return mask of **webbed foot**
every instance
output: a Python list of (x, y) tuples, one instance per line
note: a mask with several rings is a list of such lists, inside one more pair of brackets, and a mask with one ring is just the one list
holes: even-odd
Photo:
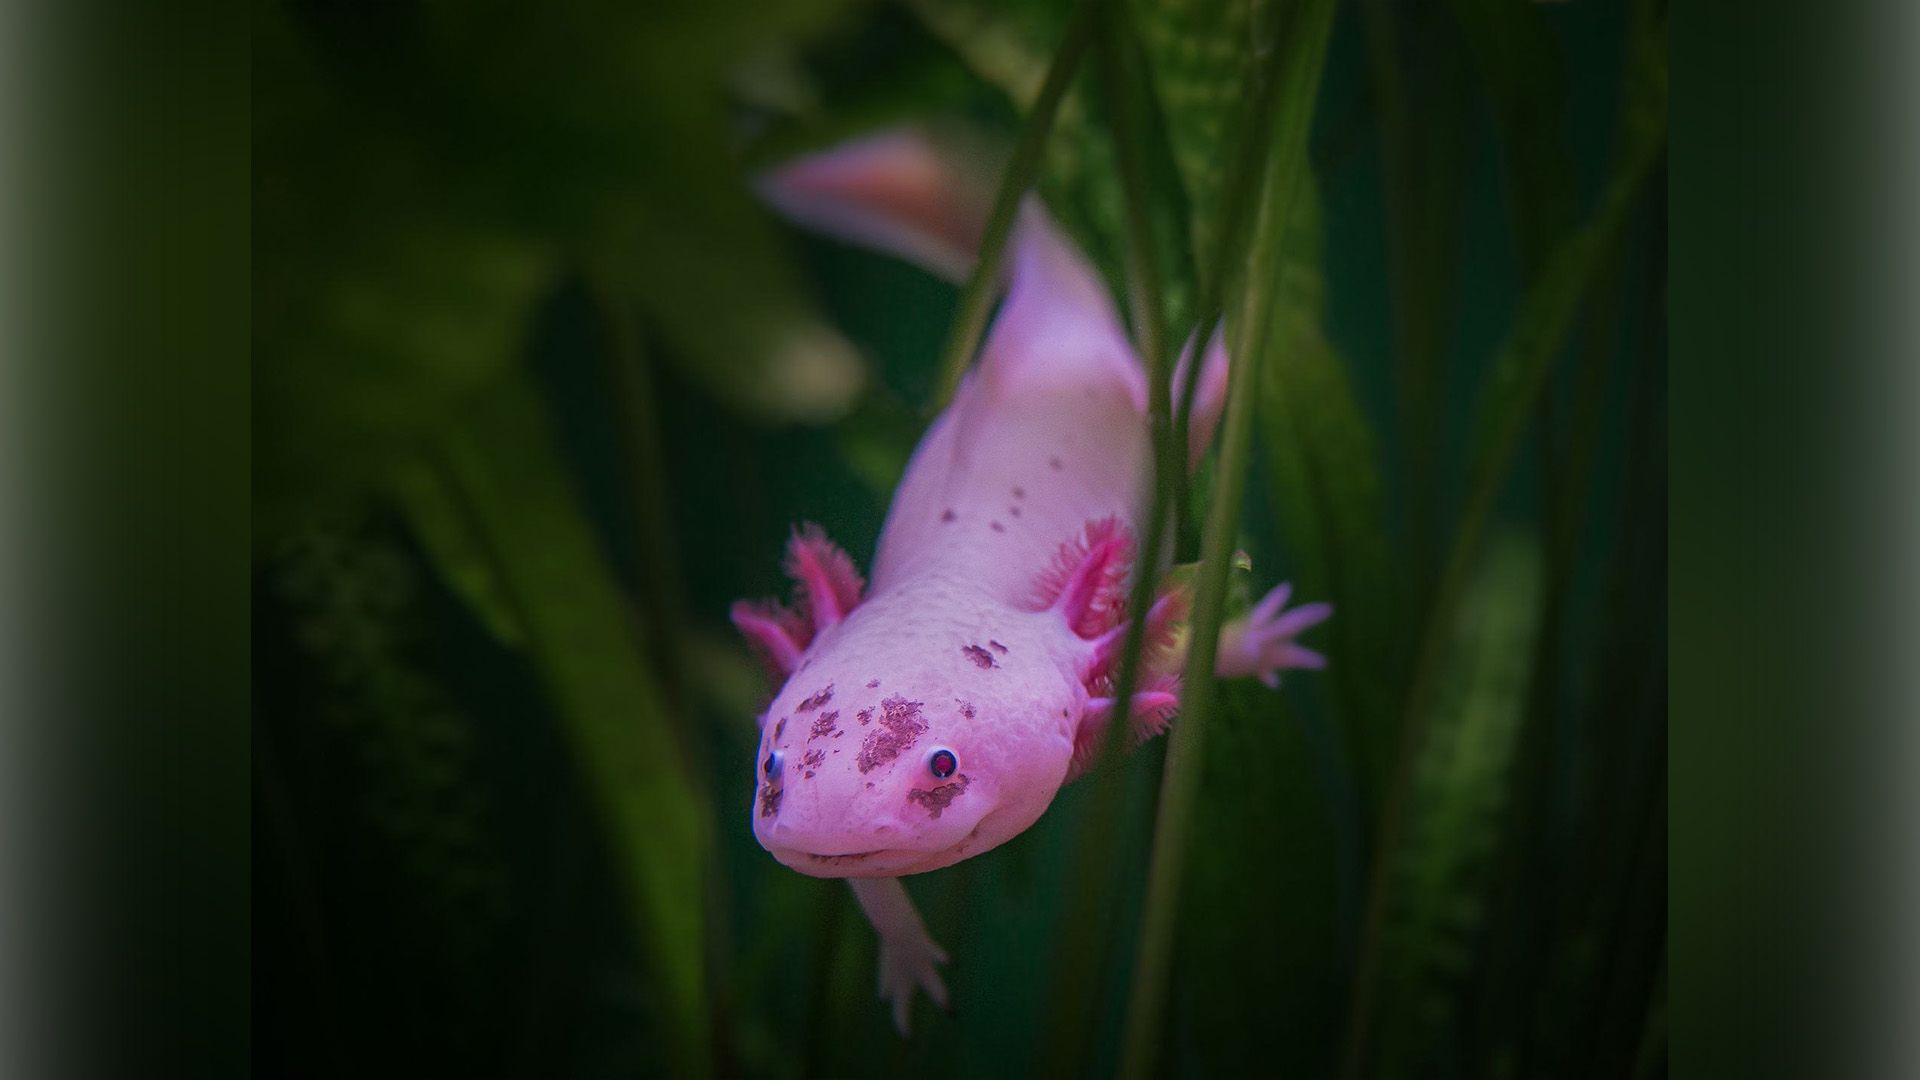
[(1324, 655), (1295, 643), (1296, 636), (1332, 615), (1332, 606), (1325, 603), (1309, 603), (1290, 610), (1283, 610), (1291, 593), (1291, 584), (1283, 583), (1272, 590), (1254, 606), (1245, 619), (1236, 621), (1222, 631), (1215, 670), (1223, 677), (1255, 676), (1268, 687), (1278, 687), (1281, 671), (1288, 669), (1321, 669), (1327, 664)]
[(889, 1004), (896, 1029), (904, 1038), (908, 1033), (912, 999), (916, 987), (924, 991), (934, 1004), (944, 1010), (949, 1007), (948, 993), (936, 965), (947, 962), (948, 956), (930, 937), (895, 940), (882, 938), (879, 945), (877, 986), (879, 996)]

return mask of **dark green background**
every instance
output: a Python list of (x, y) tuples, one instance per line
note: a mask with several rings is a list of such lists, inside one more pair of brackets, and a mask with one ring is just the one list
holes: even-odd
[[(1019, 109), (915, 9), (886, 5), (640, 10), (571, 3), (552, 13), (315, 3), (256, 9), (254, 745), (257, 1064), (271, 1074), (588, 1075), (670, 1072), (700, 1059), (721, 1074), (981, 1073), (1066, 1057), (1101, 1075), (1114, 1065), (1162, 748), (1135, 755), (1120, 821), (1087, 823), (1090, 785), (1069, 789), (1039, 826), (997, 852), (909, 883), (952, 963), (953, 1019), (919, 1009), (912, 1040), (897, 1041), (872, 993), (872, 939), (842, 886), (786, 872), (756, 847), (746, 826), (757, 680), (723, 618), (729, 600), (775, 592), (785, 529), (813, 519), (867, 562), (893, 480), (921, 425), (955, 292), (916, 271), (752, 219), (737, 167), (905, 116), (953, 114), (1010, 135)], [(1654, 1074), (1665, 1069), (1666, 261), (1664, 154), (1638, 182), (1605, 249), (1571, 295), (1572, 319), (1540, 345), (1513, 329), (1557, 285), (1553, 258), (1602, 207), (1618, 166), (1639, 9), (1461, 3), (1341, 5), (1309, 149), (1314, 191), (1291, 267), (1326, 298), (1281, 346), (1319, 352), (1360, 407), (1348, 415), (1281, 355), (1266, 383), (1305, 396), (1293, 423), (1265, 397), (1244, 535), (1260, 588), (1287, 576), (1341, 612), (1316, 638), (1333, 665), (1274, 694), (1234, 686), (1211, 728), (1161, 1065), (1184, 1072), (1332, 1074), (1340, 1061), (1378, 829), (1414, 651), (1431, 636), (1443, 657), (1388, 892), (1368, 1072), (1422, 1076)], [(626, 898), (648, 832), (612, 825), (591, 765), (622, 739), (575, 692), (604, 652), (655, 709), (631, 721), (673, 749), (684, 817), (713, 855), (691, 878), (708, 1035), (691, 1058), (646, 941), (678, 932)], [(1552, 363), (1458, 602), (1436, 606), (1432, 589), (1475, 482), (1475, 448), (1503, 402), (1482, 395), (1513, 340)], [(808, 317), (839, 327), (872, 365), (873, 383), (846, 417), (813, 423), (752, 397), (771, 340)], [(1102, 122), (1090, 92), (1083, 119), (1063, 125), (1043, 188), (1118, 283)], [(1062, 917), (1082, 888), (1104, 898), (1100, 983), (1090, 1002), (1057, 1001)], [(520, 571), (586, 536), (607, 565), (608, 603), (638, 626), (580, 616), (540, 581), (582, 585), (579, 565)], [(773, 52), (809, 76), (818, 105), (787, 112), (748, 101), (721, 74)], [(468, 548), (437, 547), (407, 476), (498, 480), (461, 513)], [(1064, 14), (1046, 5), (978, 8), (1043, 61)], [(1121, 837), (1104, 878), (1074, 879), (1072, 849), (1091, 826)], [(1053, 1046), (1076, 1005), (1092, 1014), (1090, 1038)], [(1315, 463), (1313, 497), (1290, 479), (1293, 450)], [(1231, 6), (1191, 5), (1196, 35)], [(1406, 372), (1423, 356), (1432, 390), (1413, 394)], [(1381, 26), (1397, 41), (1381, 82)]]

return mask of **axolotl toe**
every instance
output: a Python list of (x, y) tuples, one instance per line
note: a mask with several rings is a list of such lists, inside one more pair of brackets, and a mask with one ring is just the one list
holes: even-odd
[[(797, 584), (792, 604), (739, 603), (732, 618), (782, 685), (762, 717), (750, 814), (755, 837), (778, 861), (809, 876), (846, 878), (881, 939), (881, 989), (902, 1032), (916, 987), (943, 1005), (947, 995), (936, 966), (947, 958), (927, 932), (898, 878), (939, 869), (989, 850), (1027, 830), (1105, 742), (1127, 590), (1133, 566), (1133, 524), (1142, 517), (1150, 472), (1145, 376), (1102, 281), (1037, 201), (1029, 199), (1013, 236), (1008, 292), (972, 371), (914, 453), (887, 514), (868, 587), (849, 557), (812, 526), (794, 533), (785, 566)], [(899, 131), (791, 163), (769, 175), (762, 193), (794, 220), (914, 259), (953, 278), (966, 274), (986, 203), (922, 135)], [(1325, 663), (1294, 638), (1331, 612), (1323, 603), (1286, 610), (1284, 585), (1221, 634), (1219, 673), (1276, 681), (1279, 671)], [(1160, 733), (1177, 709), (1183, 593), (1169, 588), (1148, 616), (1146, 673), (1129, 708), (1135, 739)], [(1210, 439), (1224, 396), (1227, 357), (1217, 338), (1182, 360), (1182, 373), (1200, 352), (1190, 450), (1195, 457)]]

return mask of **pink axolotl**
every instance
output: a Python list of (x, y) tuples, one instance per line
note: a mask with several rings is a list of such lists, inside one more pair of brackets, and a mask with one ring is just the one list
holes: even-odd
[[(1028, 198), (1012, 239), (1008, 292), (973, 371), (918, 446), (891, 504), (867, 587), (849, 557), (811, 526), (794, 533), (786, 566), (797, 585), (794, 608), (739, 602), (731, 617), (784, 684), (762, 716), (751, 819), (757, 840), (782, 863), (810, 876), (846, 878), (879, 936), (879, 986), (903, 1035), (915, 986), (945, 1007), (946, 990), (935, 965), (948, 959), (930, 936), (899, 880), (988, 851), (1026, 830), (1098, 751), (1111, 717), (1135, 522), (1142, 519), (1151, 470), (1144, 373), (1100, 278), (1035, 199)], [(914, 260), (949, 277), (964, 277), (984, 221), (985, 199), (919, 134), (896, 131), (783, 166), (766, 178), (762, 193), (792, 219)], [(1282, 584), (1222, 632), (1217, 671), (1277, 683), (1282, 668), (1320, 668), (1325, 661), (1293, 638), (1331, 613), (1324, 603), (1283, 611), (1289, 588)], [(1161, 596), (1149, 616), (1150, 663), (1129, 710), (1136, 739), (1162, 732), (1178, 706), (1176, 622), (1184, 617), (1185, 595), (1175, 588)], [(1227, 357), (1216, 336), (1203, 361), (1194, 412), (1192, 458), (1204, 450), (1223, 404)]]

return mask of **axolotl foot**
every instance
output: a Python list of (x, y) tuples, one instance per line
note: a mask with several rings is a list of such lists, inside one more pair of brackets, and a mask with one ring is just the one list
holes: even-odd
[(1297, 644), (1295, 638), (1305, 630), (1327, 619), (1332, 613), (1331, 604), (1311, 603), (1283, 611), (1291, 593), (1291, 584), (1283, 583), (1272, 590), (1256, 604), (1244, 619), (1236, 621), (1222, 630), (1215, 670), (1224, 677), (1257, 677), (1265, 686), (1278, 687), (1281, 671), (1288, 669), (1321, 669), (1327, 661), (1320, 653)]
[(877, 982), (879, 997), (889, 1004), (895, 1027), (904, 1038), (909, 1032), (909, 1018), (912, 1000), (916, 987), (924, 991), (935, 1004), (944, 1010), (949, 1007), (948, 994), (936, 965), (947, 962), (948, 956), (931, 938), (923, 935), (896, 940), (882, 938), (879, 944)]
[(908, 1033), (910, 1008), (916, 987), (923, 990), (942, 1010), (948, 1008), (948, 993), (935, 965), (948, 961), (948, 955), (932, 939), (898, 878), (848, 879), (858, 903), (879, 935), (877, 993), (889, 1004), (896, 1029), (903, 1037)]

